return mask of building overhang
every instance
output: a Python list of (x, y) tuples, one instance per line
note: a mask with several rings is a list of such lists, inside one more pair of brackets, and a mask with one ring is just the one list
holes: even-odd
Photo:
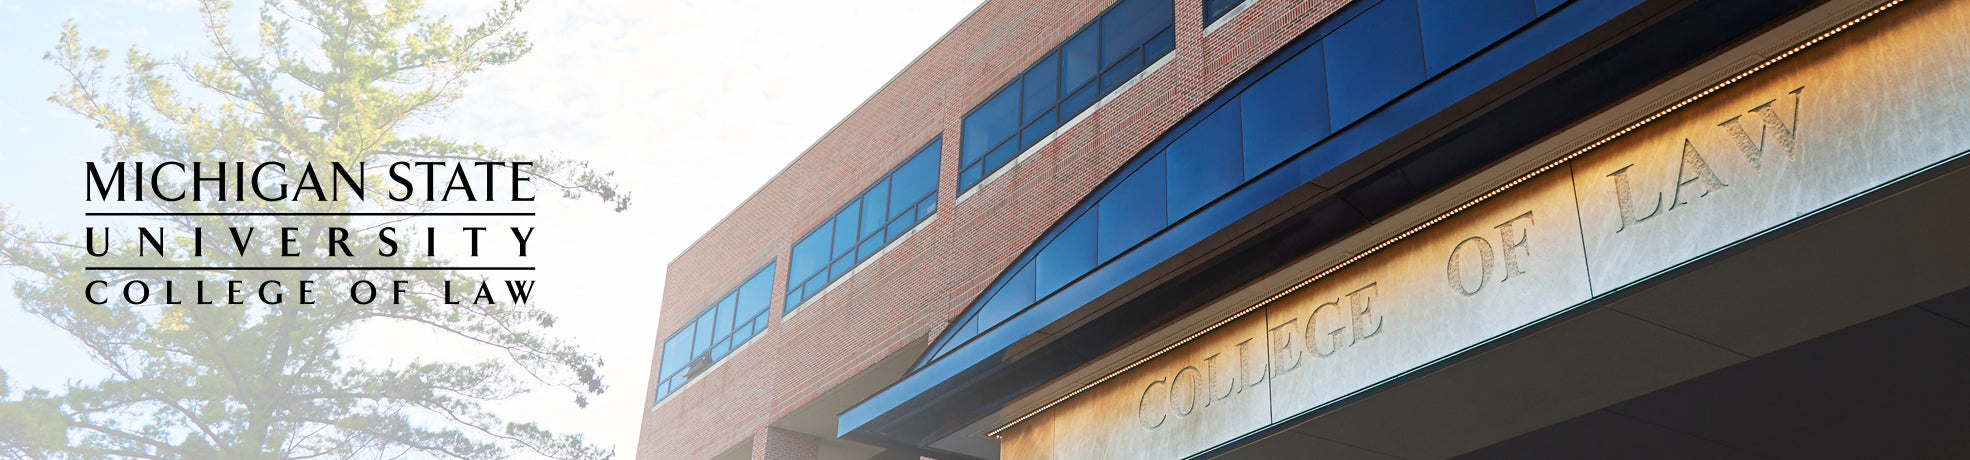
[[(1275, 273), (1299, 258), (1363, 230), (1414, 201), (1714, 55), (1719, 50), (1823, 2), (1813, 1), (1736, 2), (1721, 0), (1576, 0), (1552, 11), (1453, 70), (1438, 75), (1294, 158), (1296, 163), (1333, 162), (1315, 176), (1261, 176), (1045, 301), (1059, 314), (1016, 317), (965, 346), (924, 365), (840, 415), (837, 430), (841, 438), (947, 458), (996, 458), (997, 444), (983, 436), (1024, 414), (1008, 407), (1037, 390), (1149, 336)], [(1281, 49), (1292, 50), (1336, 27), (1323, 22)], [(1375, 2), (1356, 2), (1331, 17), (1350, 18)], [(1277, 56), (1255, 67), (1255, 76), (1282, 57)]]

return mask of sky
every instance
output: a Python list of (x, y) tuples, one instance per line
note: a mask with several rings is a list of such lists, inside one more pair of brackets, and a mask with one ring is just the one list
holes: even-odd
[[(820, 137), (978, 5), (978, 0), (860, 0), (849, 2), (738, 0), (535, 0), (522, 12), (520, 23), (536, 48), (518, 63), (479, 74), (449, 115), (411, 128), (525, 153), (551, 153), (617, 172), (616, 181), (636, 197), (627, 212), (617, 213), (598, 201), (541, 204), (539, 221), (552, 223), (536, 244), (540, 303), (561, 317), (553, 332), (601, 356), (610, 391), (578, 410), (564, 393), (547, 392), (500, 405), (510, 419), (539, 421), (549, 429), (581, 433), (632, 458), (656, 334), (664, 265)], [(75, 19), (86, 43), (120, 52), (134, 45), (160, 56), (193, 54), (203, 43), (195, 0), (0, 0), (0, 202), (18, 219), (63, 232), (88, 225), (72, 212), (73, 200), (33, 198), (74, 188), (82, 162), (95, 158), (107, 141), (89, 122), (46, 100), (64, 78), (42, 55), (54, 47), (62, 21)], [(21, 311), (10, 289), (0, 289), (0, 365), (15, 387), (57, 388), (69, 381), (93, 381), (106, 375), (64, 333)], [(428, 345), (415, 338), (356, 335), (347, 346), (353, 353), (383, 356)], [(463, 22), (478, 18), (489, 0), (427, 0), (427, 7)], [(0, 285), (12, 286), (11, 274), (0, 270)], [(236, 0), (249, 13), (256, 1)]]

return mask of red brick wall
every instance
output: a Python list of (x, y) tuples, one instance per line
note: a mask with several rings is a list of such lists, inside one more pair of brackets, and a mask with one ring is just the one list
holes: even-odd
[[(1170, 62), (1112, 100), (960, 204), (954, 203), (961, 116), (1110, 5), (1112, 1), (993, 0), (984, 5), (668, 266), (658, 337), (666, 337), (765, 263), (776, 260), (776, 294), (786, 286), (786, 262), (791, 244), (934, 136), (943, 135), (938, 217), (807, 305), (789, 319), (782, 319), (782, 297), (774, 300), (770, 331), (644, 416), (637, 459), (706, 459), (764, 430), (765, 426), (908, 343), (942, 328), (1058, 217), (1155, 137), (1267, 55), (1344, 4), (1347, 0), (1259, 0), (1203, 37), (1200, 0), (1176, 0), (1176, 46)], [(662, 340), (653, 347), (651, 386)]]
[(819, 456), (818, 438), (806, 434), (770, 427), (766, 427), (755, 436), (750, 459), (755, 460), (817, 460)]

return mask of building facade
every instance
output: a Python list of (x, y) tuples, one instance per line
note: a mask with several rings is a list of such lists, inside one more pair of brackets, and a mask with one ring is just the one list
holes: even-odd
[(1970, 145), (1970, 0), (1106, 0), (1075, 2), (989, 0), (669, 265), (638, 459), (1709, 458), (1970, 458)]

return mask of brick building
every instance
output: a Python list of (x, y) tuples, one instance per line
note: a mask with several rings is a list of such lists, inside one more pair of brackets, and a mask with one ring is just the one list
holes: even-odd
[(1970, 89), (1970, 0), (1109, 0), (1087, 1), (988, 0), (669, 265), (638, 459), (1420, 458), (1809, 457), (1847, 453), (1936, 459), (1970, 451), (1970, 244), (1960, 236), (1969, 213)]

